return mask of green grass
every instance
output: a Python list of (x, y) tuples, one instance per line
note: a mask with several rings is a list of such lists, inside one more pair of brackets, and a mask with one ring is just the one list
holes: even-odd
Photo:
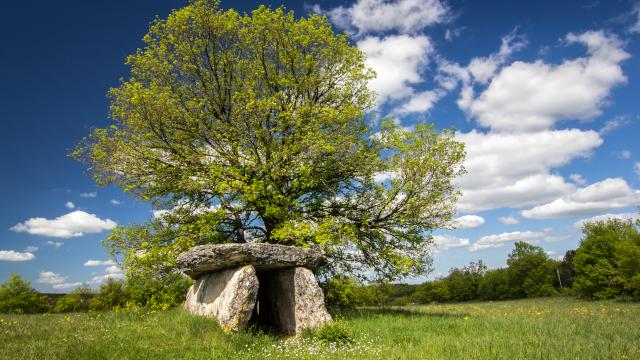
[(0, 359), (300, 359), (536, 359), (640, 359), (640, 303), (588, 302), (565, 297), (532, 300), (420, 306), (388, 309), (365, 309), (342, 315), (355, 340), (351, 345), (324, 344), (310, 335), (296, 340), (277, 339), (266, 335), (224, 334), (214, 321), (190, 315), (179, 309), (151, 314), (113, 313), (89, 313), (30, 315), (0, 315)]

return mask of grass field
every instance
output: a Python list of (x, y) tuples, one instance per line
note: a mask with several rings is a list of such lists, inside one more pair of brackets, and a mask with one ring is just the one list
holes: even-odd
[(640, 303), (588, 302), (565, 297), (530, 300), (421, 306), (387, 309), (363, 309), (342, 315), (355, 340), (351, 345), (326, 344), (309, 335), (295, 340), (276, 339), (266, 335), (224, 334), (213, 320), (191, 316), (180, 309), (150, 314), (120, 313), (89, 313), (30, 315), (0, 315), (0, 359), (306, 359), (591, 359), (640, 359)]

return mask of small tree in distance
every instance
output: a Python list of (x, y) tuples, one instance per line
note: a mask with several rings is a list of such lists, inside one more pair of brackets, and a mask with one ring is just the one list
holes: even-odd
[[(298, 19), (282, 8), (273, 10), (263, 6), (249, 14), (221, 10), (214, 0), (195, 0), (187, 7), (173, 12), (166, 20), (155, 20), (144, 40), (146, 46), (127, 58), (132, 77), (110, 91), (112, 126), (96, 130), (80, 143), (72, 155), (89, 164), (89, 170), (99, 185), (113, 184), (165, 211), (165, 216), (146, 224), (117, 228), (106, 242), (114, 254), (123, 255), (125, 268), (170, 273), (177, 254), (197, 244), (232, 242), (263, 242), (324, 249), (335, 270), (362, 274), (369, 271), (387, 279), (422, 273), (431, 265), (427, 250), (432, 230), (446, 226), (453, 215), (459, 193), (452, 180), (463, 173), (464, 145), (454, 140), (454, 131), (436, 132), (432, 125), (419, 124), (411, 131), (401, 130), (390, 120), (374, 128), (365, 115), (372, 108), (374, 96), (367, 84), (375, 75), (365, 64), (364, 54), (350, 43), (346, 35), (334, 34), (326, 18), (314, 14)], [(375, 179), (388, 178), (383, 184)]]

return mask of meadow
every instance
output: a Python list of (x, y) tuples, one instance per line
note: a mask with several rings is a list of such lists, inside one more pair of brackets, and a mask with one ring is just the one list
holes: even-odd
[(213, 320), (192, 316), (179, 308), (157, 312), (107, 312), (23, 315), (0, 314), (0, 359), (577, 359), (640, 359), (640, 304), (614, 301), (584, 301), (566, 297), (497, 302), (485, 302), (380, 308), (364, 308), (339, 315), (352, 334), (354, 341), (349, 344), (326, 343), (309, 333), (297, 339), (279, 339), (263, 334), (225, 334)]

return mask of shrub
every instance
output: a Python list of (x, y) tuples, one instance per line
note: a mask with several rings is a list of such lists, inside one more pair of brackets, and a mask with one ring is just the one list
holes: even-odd
[(89, 300), (88, 306), (90, 310), (110, 310), (117, 306), (124, 306), (129, 299), (128, 295), (125, 289), (124, 281), (120, 280), (116, 280), (109, 278), (105, 283), (101, 285), (96, 296)]
[(358, 284), (355, 278), (343, 276), (337, 276), (327, 280), (322, 285), (324, 292), (326, 305), (331, 309), (342, 310), (352, 309), (359, 305), (358, 292), (357, 290)]
[(174, 275), (157, 278), (150, 276), (132, 276), (127, 278), (127, 291), (129, 295), (129, 301), (139, 306), (161, 310), (181, 304), (185, 301), (187, 289), (192, 284), (192, 280), (180, 273), (175, 273)]
[(320, 340), (327, 343), (334, 343), (338, 344), (353, 343), (353, 337), (350, 330), (346, 324), (343, 320), (335, 320), (322, 326), (318, 329), (316, 333), (316, 337)]
[(29, 283), (16, 274), (12, 274), (10, 280), (0, 286), (0, 313), (36, 313), (47, 312), (49, 308), (47, 297), (39, 293), (31, 287)]
[(74, 293), (70, 293), (58, 299), (55, 306), (54, 311), (59, 313), (68, 312), (72, 312), (79, 311), (84, 309), (84, 305), (82, 299), (80, 295)]

